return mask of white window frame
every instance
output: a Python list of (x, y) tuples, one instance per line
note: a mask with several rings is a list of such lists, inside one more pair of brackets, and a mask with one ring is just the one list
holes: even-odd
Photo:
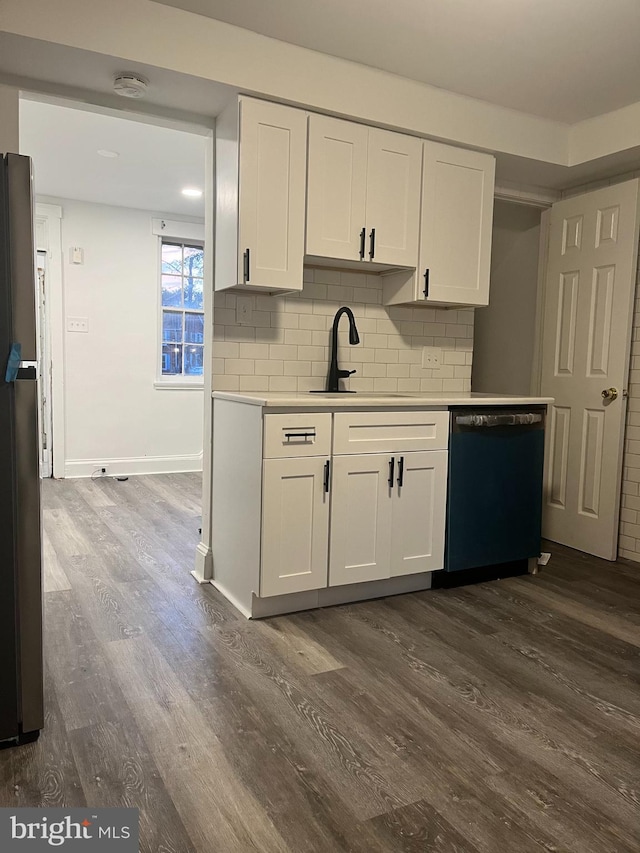
[(158, 237), (157, 258), (158, 308), (157, 317), (157, 356), (156, 379), (153, 384), (156, 390), (202, 390), (204, 386), (204, 376), (194, 377), (162, 374), (163, 318), (162, 291), (162, 246), (163, 240), (169, 242), (199, 244), (204, 247), (204, 224), (183, 221), (163, 219), (152, 219), (152, 233)]

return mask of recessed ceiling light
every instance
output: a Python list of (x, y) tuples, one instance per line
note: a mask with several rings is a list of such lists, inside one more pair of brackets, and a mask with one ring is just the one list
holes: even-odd
[(118, 152), (112, 150), (104, 149), (100, 149), (96, 152), (101, 156), (107, 158), (116, 158), (120, 156)]
[(195, 188), (187, 187), (182, 190), (182, 194), (185, 196), (195, 198), (200, 198), (203, 194), (202, 190)]

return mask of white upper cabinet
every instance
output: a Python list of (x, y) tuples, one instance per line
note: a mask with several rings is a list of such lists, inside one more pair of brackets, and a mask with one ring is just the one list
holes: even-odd
[(421, 141), (415, 138), (318, 115), (309, 115), (309, 134), (306, 256), (381, 265), (415, 267), (417, 262), (421, 163)]
[(234, 288), (272, 293), (302, 290), (304, 261), (383, 273), (383, 304), (486, 306), (488, 302), (495, 163), (493, 156), (430, 142), (401, 134), (241, 96), (218, 117), (216, 133), (217, 206), (215, 269), (215, 290)]
[(302, 290), (304, 244), (307, 120), (305, 111), (242, 97), (224, 112), (217, 122), (217, 201), (215, 286), (217, 290), (240, 286), (244, 289), (269, 292)]
[[(421, 141), (415, 138), (377, 129), (369, 129), (366, 220), (368, 230), (367, 257), (377, 263), (411, 267), (415, 266), (418, 253), (421, 165)], [(373, 258), (369, 255), (373, 248)]]
[(385, 304), (458, 305), (483, 306), (488, 304), (495, 167), (493, 156), (426, 141), (424, 147), (419, 263), (416, 275), (394, 274), (385, 277), (383, 297)]
[(492, 156), (433, 143), (424, 143), (424, 160), (419, 273), (427, 278), (427, 300), (434, 302), (452, 302), (473, 305), (487, 305), (489, 300), (489, 283), (494, 187), (495, 160)]
[(360, 125), (312, 114), (309, 118), (309, 150), (307, 200), (307, 229), (306, 250), (308, 255), (349, 260), (360, 258), (365, 236), (368, 128)]

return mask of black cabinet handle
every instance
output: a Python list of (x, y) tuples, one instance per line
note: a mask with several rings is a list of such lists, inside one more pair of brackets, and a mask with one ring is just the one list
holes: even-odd
[(250, 251), (248, 247), (243, 254), (243, 266), (244, 264), (243, 275), (244, 283), (249, 282), (250, 278)]
[(371, 260), (374, 258), (375, 250), (375, 228), (372, 228), (370, 235), (370, 247), (369, 256)]
[(428, 267), (426, 270), (425, 268), (424, 278), (425, 282), (424, 291), (424, 297), (428, 299), (429, 293), (429, 277), (430, 271)]
[(287, 441), (291, 440), (293, 438), (301, 438), (305, 440), (309, 438), (315, 438), (316, 434), (315, 431), (311, 432), (303, 431), (305, 432), (285, 432), (284, 434)]
[(360, 244), (359, 255), (361, 260), (364, 259), (365, 251), (366, 229), (367, 228), (363, 227), (360, 233)]
[(399, 487), (403, 487), (404, 469), (404, 458), (405, 457), (401, 456), (398, 462), (398, 476), (397, 483)]
[(396, 458), (392, 457), (389, 462), (389, 471), (388, 484), (391, 489), (393, 487), (394, 477), (394, 473), (395, 459)]
[(326, 460), (324, 467), (324, 492), (325, 494), (329, 492), (330, 478), (330, 460)]

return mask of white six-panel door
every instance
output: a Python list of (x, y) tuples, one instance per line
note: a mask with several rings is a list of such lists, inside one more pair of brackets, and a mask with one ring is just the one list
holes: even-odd
[(242, 99), (240, 103), (240, 143), (238, 281), (257, 287), (300, 290), (303, 275), (305, 199), (306, 195), (306, 163), (307, 117), (304, 111), (249, 99)]
[[(626, 400), (624, 396), (628, 375), (638, 244), (638, 179), (561, 201), (553, 205), (550, 216), (541, 355), (541, 394), (555, 398), (547, 422), (543, 533), (547, 538), (607, 559), (616, 558)], [(606, 399), (601, 394), (611, 388), (616, 388), (618, 397)]]
[(424, 148), (421, 233), (420, 238), (420, 257), (418, 273), (419, 293), (423, 293), (425, 271), (428, 270), (428, 301), (439, 303), (459, 303), (471, 305), (487, 305), (489, 301), (489, 282), (495, 163), (493, 156), (425, 141)]
[(330, 560), (329, 571), (329, 585), (333, 586), (385, 578), (389, 577), (391, 538), (391, 488), (388, 483), (390, 471), (390, 457), (385, 454), (341, 455), (333, 458)]
[(297, 457), (293, 458), (269, 459), (263, 461), (263, 500), (262, 523), (261, 596), (265, 597), (321, 588), (327, 585), (329, 518), (329, 496), (325, 489), (325, 468), (329, 457)]
[[(392, 501), (391, 577), (442, 569), (444, 564), (445, 525), (447, 478), (447, 451), (428, 451), (407, 453), (396, 457), (396, 481)], [(402, 474), (399, 469), (402, 464)]]
[(361, 232), (365, 225), (368, 129), (362, 125), (313, 114), (309, 118), (309, 132), (306, 254), (348, 260), (357, 260), (360, 256)]
[(418, 251), (422, 158), (422, 143), (419, 139), (396, 133), (370, 128), (368, 144), (366, 218), (367, 228), (365, 248), (365, 258), (369, 260), (372, 247), (374, 251), (372, 261), (379, 263), (415, 267)]

